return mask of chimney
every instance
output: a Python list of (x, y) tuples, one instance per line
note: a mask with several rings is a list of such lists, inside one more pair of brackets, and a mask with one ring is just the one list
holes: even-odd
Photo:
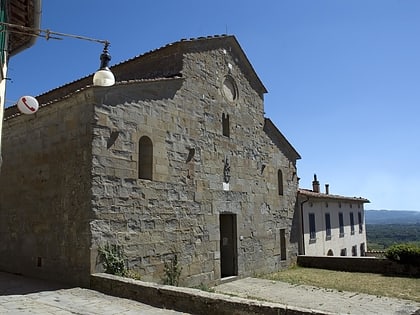
[(329, 184), (325, 184), (325, 194), (327, 194), (328, 196), (329, 192)]
[(313, 188), (313, 192), (319, 193), (320, 191), (320, 185), (318, 179), (317, 181), (317, 177), (315, 173), (314, 175), (314, 179), (312, 183)]

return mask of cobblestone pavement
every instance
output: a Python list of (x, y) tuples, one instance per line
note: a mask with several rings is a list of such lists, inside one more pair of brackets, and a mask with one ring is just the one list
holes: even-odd
[(337, 314), (378, 314), (382, 315), (393, 314), (416, 314), (420, 315), (420, 304), (413, 301), (383, 297), (351, 292), (346, 292), (329, 289), (325, 289), (302, 285), (293, 285), (283, 282), (252, 278), (245, 278), (230, 282), (214, 287), (216, 292), (238, 296), (244, 298), (250, 298), (305, 308)]
[(67, 287), (55, 283), (23, 277), (6, 273), (0, 272), (0, 314), (13, 314), (65, 315), (75, 314), (82, 315), (133, 315), (137, 314), (146, 315), (164, 315), (187, 314), (179, 312), (157, 308), (138, 302), (106, 295), (95, 291), (76, 287)]

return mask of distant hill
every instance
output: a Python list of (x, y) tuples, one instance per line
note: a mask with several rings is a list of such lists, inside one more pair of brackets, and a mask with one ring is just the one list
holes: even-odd
[(414, 211), (392, 210), (365, 210), (365, 223), (368, 224), (420, 224), (420, 211)]

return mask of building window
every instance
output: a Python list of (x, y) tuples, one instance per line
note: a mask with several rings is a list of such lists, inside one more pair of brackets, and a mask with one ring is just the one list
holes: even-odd
[(340, 237), (344, 237), (344, 221), (343, 214), (341, 211), (339, 214), (339, 235)]
[(284, 229), (280, 229), (280, 258), (281, 260), (285, 260), (287, 259), (286, 252), (286, 230)]
[(152, 142), (150, 138), (146, 136), (144, 136), (140, 138), (139, 143), (139, 179), (143, 179), (152, 180), (153, 158), (153, 147)]
[(355, 231), (354, 222), (354, 216), (353, 212), (350, 212), (350, 223), (351, 231), (351, 235), (354, 235)]
[(358, 215), (358, 219), (359, 229), (359, 233), (363, 233), (363, 219), (362, 214), (359, 210)]
[(340, 256), (347, 256), (347, 249), (345, 248), (343, 249), (341, 249)]
[(352, 256), (357, 256), (357, 245), (353, 245), (355, 246), (352, 246)]
[(365, 247), (365, 243), (361, 243), (360, 246), (360, 255), (362, 256), (366, 256)]
[(230, 102), (237, 100), (238, 96), (238, 89), (234, 79), (230, 76), (226, 76), (225, 81), (224, 79), (223, 85), (222, 92), (226, 100)]
[(279, 195), (283, 195), (283, 178), (282, 171), (280, 170), (278, 170), (278, 193)]
[(326, 239), (329, 240), (331, 239), (331, 226), (330, 213), (325, 213), (325, 219), (326, 235)]
[(310, 241), (315, 242), (316, 238), (316, 233), (315, 218), (315, 214), (313, 213), (309, 213), (309, 223), (310, 237)]
[(228, 114), (224, 114), (223, 112), (222, 117), (222, 130), (223, 136), (230, 137), (229, 116)]

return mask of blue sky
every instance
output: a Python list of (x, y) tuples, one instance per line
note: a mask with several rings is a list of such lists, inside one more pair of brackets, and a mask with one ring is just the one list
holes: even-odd
[[(361, 196), (370, 200), (365, 209), (420, 210), (418, 199), (420, 195), (420, 45), (420, 1), (412, 0), (295, 0), (249, 1), (145, 0), (141, 1), (79, 0), (68, 1), (44, 0), (41, 28), (59, 32), (110, 40), (111, 65), (181, 39), (226, 33), (235, 35), (269, 92), (265, 97), (265, 111), (303, 158), (297, 162), (301, 188), (310, 188), (313, 174), (317, 174), (322, 186), (327, 182), (330, 186), (330, 193), (348, 196)], [(11, 59), (9, 65), (6, 105), (11, 105), (22, 95), (37, 95), (94, 72), (99, 65), (100, 44), (66, 38), (62, 41), (39, 38), (34, 46)]]

